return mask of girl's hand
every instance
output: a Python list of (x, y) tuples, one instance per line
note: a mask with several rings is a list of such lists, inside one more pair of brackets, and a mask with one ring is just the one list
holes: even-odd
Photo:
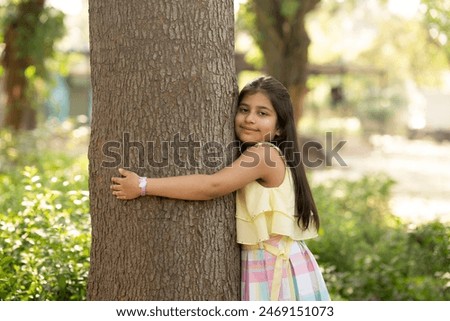
[(123, 200), (129, 200), (134, 199), (140, 196), (141, 192), (139, 186), (139, 177), (136, 173), (120, 168), (119, 169), (119, 173), (124, 177), (112, 177), (113, 186), (111, 185), (112, 194), (118, 199)]

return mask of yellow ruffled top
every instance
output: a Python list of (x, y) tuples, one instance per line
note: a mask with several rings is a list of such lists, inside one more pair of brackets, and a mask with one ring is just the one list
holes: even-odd
[[(236, 202), (237, 242), (241, 244), (257, 244), (269, 239), (271, 235), (275, 234), (288, 236), (294, 240), (303, 240), (313, 238), (317, 236), (317, 231), (313, 226), (304, 230), (298, 226), (297, 221), (295, 203), (295, 195), (293, 178), (290, 169), (286, 167), (285, 177), (281, 185), (277, 187), (264, 187), (256, 181), (250, 183), (236, 192)], [(281, 153), (277, 147), (270, 145), (277, 149)]]

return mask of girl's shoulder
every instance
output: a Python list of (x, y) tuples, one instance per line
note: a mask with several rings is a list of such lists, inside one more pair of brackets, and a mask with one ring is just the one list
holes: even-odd
[(247, 150), (250, 154), (254, 154), (259, 163), (261, 160), (265, 165), (265, 167), (270, 169), (272, 175), (274, 169), (282, 176), (284, 176), (284, 171), (283, 169), (287, 167), (286, 161), (284, 155), (279, 147), (278, 147), (272, 143), (268, 142), (260, 142), (248, 148)]
[(257, 148), (262, 148), (260, 147), (267, 148), (272, 148), (277, 151), (280, 156), (284, 159), (284, 155), (282, 151), (281, 151), (279, 147), (272, 143), (268, 142), (259, 142), (252, 146), (252, 147)]

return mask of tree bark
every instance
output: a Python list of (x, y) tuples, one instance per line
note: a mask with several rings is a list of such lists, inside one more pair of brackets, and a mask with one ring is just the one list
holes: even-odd
[(159, 177), (197, 173), (211, 173), (224, 166), (231, 153), (223, 148), (233, 140), (233, 113), (237, 95), (233, 56), (234, 40), (233, 2), (229, 0), (203, 1), (154, 0), (150, 1), (89, 0), (89, 9), (93, 106), (91, 139), (89, 149), (92, 235), (91, 264), (88, 286), (88, 299), (93, 300), (239, 300), (240, 282), (239, 248), (235, 239), (235, 203), (232, 195), (205, 202), (180, 201), (153, 197), (143, 197), (130, 201), (117, 201), (109, 190), (111, 176), (118, 176), (117, 167), (127, 167), (142, 176)]

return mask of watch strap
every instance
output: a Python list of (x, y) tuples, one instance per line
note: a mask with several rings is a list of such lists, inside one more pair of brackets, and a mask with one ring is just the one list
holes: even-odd
[(141, 190), (141, 194), (139, 195), (144, 196), (146, 195), (147, 178), (148, 177), (139, 177), (139, 186)]

